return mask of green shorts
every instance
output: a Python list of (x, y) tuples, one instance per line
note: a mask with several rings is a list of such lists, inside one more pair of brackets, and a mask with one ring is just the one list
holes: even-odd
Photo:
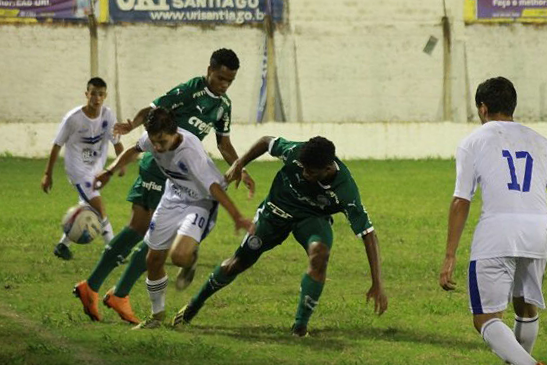
[(149, 173), (145, 170), (139, 168), (139, 174), (128, 194), (127, 200), (148, 210), (155, 210), (159, 203), (163, 194), (165, 185), (166, 178), (164, 177), (160, 178), (155, 175)]
[(321, 242), (331, 248), (333, 243), (332, 216), (312, 216), (302, 219), (283, 219), (276, 216), (261, 206), (257, 211), (256, 230), (254, 235), (246, 235), (243, 242), (236, 252), (235, 256), (239, 256), (242, 260), (252, 264), (259, 258), (261, 254), (283, 243), (287, 238), (291, 232), (296, 240), (306, 251), (311, 243), (316, 242)]

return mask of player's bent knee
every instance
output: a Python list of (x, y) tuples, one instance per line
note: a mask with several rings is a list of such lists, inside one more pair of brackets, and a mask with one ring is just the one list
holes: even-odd
[(188, 268), (192, 266), (195, 262), (196, 256), (193, 252), (177, 252), (175, 251), (171, 253), (171, 260), (172, 262), (175, 266)]
[(309, 253), (310, 269), (313, 271), (322, 273), (326, 271), (330, 254), (329, 248), (324, 244), (320, 242), (314, 242), (309, 246), (308, 253)]

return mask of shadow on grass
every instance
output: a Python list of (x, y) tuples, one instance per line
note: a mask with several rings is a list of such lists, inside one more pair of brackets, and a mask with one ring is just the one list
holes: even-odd
[(393, 328), (380, 329), (368, 327), (352, 328), (347, 329), (332, 327), (326, 327), (315, 330), (310, 328), (310, 336), (305, 338), (297, 338), (291, 335), (289, 327), (281, 327), (268, 325), (258, 326), (216, 326), (210, 327), (193, 325), (176, 331), (197, 332), (202, 335), (228, 336), (240, 341), (254, 342), (259, 341), (274, 341), (281, 344), (295, 344), (321, 349), (341, 350), (350, 345), (357, 340), (371, 340), (387, 342), (401, 342), (437, 346), (443, 348), (454, 348), (470, 350), (480, 350), (485, 348), (481, 341), (470, 341), (454, 336), (448, 336), (435, 333), (412, 330)]

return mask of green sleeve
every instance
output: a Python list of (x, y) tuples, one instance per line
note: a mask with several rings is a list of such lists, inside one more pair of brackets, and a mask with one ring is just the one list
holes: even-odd
[(180, 84), (165, 94), (156, 99), (152, 102), (153, 106), (158, 107), (162, 107), (169, 110), (172, 110), (184, 105), (192, 101), (192, 95), (188, 90), (188, 86), (185, 84)]
[(354, 181), (350, 180), (342, 189), (343, 193), (340, 197), (340, 203), (353, 231), (356, 235), (361, 237), (374, 230), (372, 223), (364, 206), (362, 205), (358, 189)]
[(284, 161), (297, 159), (297, 154), (299, 150), (300, 145), (302, 145), (302, 142), (289, 141), (281, 137), (276, 137), (270, 144), (269, 148), (269, 152), (271, 156), (276, 157)]

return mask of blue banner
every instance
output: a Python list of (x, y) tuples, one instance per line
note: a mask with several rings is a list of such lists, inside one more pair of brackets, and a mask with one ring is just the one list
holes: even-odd
[[(268, 0), (110, 0), (110, 17), (113, 22), (139, 22), (162, 23), (191, 23), (250, 24), (263, 22), (266, 14), (266, 7)], [(283, 0), (269, 0), (272, 4), (272, 18), (274, 22), (282, 22), (283, 14)]]

